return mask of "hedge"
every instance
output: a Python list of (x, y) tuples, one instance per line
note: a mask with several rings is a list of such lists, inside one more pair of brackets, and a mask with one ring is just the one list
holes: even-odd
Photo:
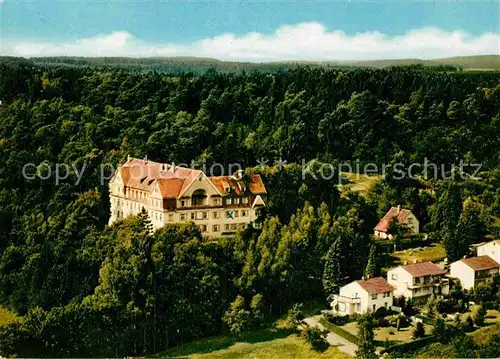
[(435, 336), (430, 336), (418, 339), (417, 339), (407, 343), (404, 343), (391, 346), (383, 350), (382, 350), (380, 354), (389, 353), (396, 351), (403, 351), (401, 352), (415, 350), (421, 348), (426, 345), (436, 342), (437, 340)]
[(328, 322), (325, 318), (322, 317), (317, 320), (321, 324), (327, 329), (332, 332), (339, 335), (349, 341), (357, 345), (359, 345), (359, 338), (356, 336), (350, 333), (338, 326), (332, 323)]
[(421, 319), (424, 324), (431, 325), (435, 325), (436, 321), (435, 320), (428, 317), (420, 314), (416, 314), (415, 317), (416, 318)]

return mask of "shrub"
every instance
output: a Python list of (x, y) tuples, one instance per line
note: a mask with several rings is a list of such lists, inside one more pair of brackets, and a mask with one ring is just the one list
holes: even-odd
[(387, 309), (384, 307), (380, 307), (373, 313), (374, 317), (378, 319), (381, 318), (385, 317), (388, 313)]
[(398, 332), (401, 328), (405, 328), (409, 326), (410, 324), (409, 320), (404, 316), (405, 315), (400, 314), (397, 319), (397, 321), (396, 325)]
[(328, 312), (323, 316), (331, 323), (341, 326), (347, 324), (350, 320), (349, 316), (347, 315), (343, 316), (341, 315), (337, 315), (333, 313)]
[(446, 333), (446, 326), (445, 322), (441, 319), (437, 319), (437, 320), (432, 332), (432, 335), (435, 336), (438, 341), (444, 344), (446, 341), (447, 336)]
[(297, 304), (296, 302), (289, 310), (287, 314), (287, 319), (286, 319), (288, 326), (289, 326), (294, 329), (299, 325), (304, 316), (302, 312), (302, 304)]
[(413, 333), (413, 337), (414, 339), (421, 338), (425, 336), (425, 328), (422, 322), (417, 322), (416, 325), (415, 329)]
[(480, 305), (477, 309), (474, 314), (474, 324), (478, 325), (476, 326), (481, 326), (484, 324), (486, 313), (486, 311), (483, 305)]
[(327, 331), (323, 331), (316, 327), (307, 326), (302, 330), (301, 334), (311, 345), (314, 350), (322, 352), (327, 349), (329, 345), (325, 338), (328, 332)]

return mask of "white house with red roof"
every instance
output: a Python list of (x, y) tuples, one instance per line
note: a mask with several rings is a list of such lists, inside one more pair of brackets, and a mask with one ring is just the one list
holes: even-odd
[(393, 304), (393, 293), (394, 289), (383, 277), (375, 277), (375, 278), (356, 280), (340, 288), (339, 294), (334, 294), (331, 304), (333, 311), (341, 315), (361, 314), (369, 312), (375, 312), (379, 307), (390, 308)]
[(419, 234), (419, 222), (415, 215), (411, 211), (407, 209), (402, 208), (398, 205), (397, 207), (391, 207), (389, 210), (379, 222), (374, 229), (374, 236), (384, 239), (393, 239), (393, 234), (389, 233), (390, 227), (393, 221), (397, 221), (398, 225), (403, 225), (408, 229), (408, 233), (415, 234)]
[(207, 177), (202, 171), (155, 162), (144, 159), (129, 158), (126, 163), (119, 167), (110, 181), (109, 186), (111, 212), (109, 224), (131, 215), (135, 215), (141, 212), (143, 208), (147, 211), (154, 229), (163, 227), (166, 223), (175, 223), (192, 221), (198, 225), (203, 235), (215, 237), (225, 235), (233, 235), (238, 231), (244, 229), (258, 217), (260, 209), (265, 206), (266, 190), (259, 174), (245, 175), (241, 170), (230, 176)]
[(416, 300), (425, 300), (432, 296), (441, 295), (445, 295), (449, 293), (449, 280), (445, 277), (446, 271), (440, 266), (431, 262), (416, 263), (401, 265), (391, 269), (387, 273), (387, 282), (395, 288), (394, 296), (398, 297), (402, 296)]
[(498, 262), (488, 255), (480, 255), (480, 256), (462, 259), (458, 261), (451, 263), (450, 268), (450, 277), (457, 278), (460, 282), (463, 289), (474, 289), (477, 284), (491, 282), (495, 277), (499, 275), (500, 265)]

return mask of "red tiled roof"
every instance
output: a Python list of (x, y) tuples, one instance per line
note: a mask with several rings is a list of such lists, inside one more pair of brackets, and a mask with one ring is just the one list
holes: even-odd
[(246, 180), (238, 181), (229, 176), (208, 177), (221, 194), (228, 194), (227, 189), (230, 188), (238, 195), (244, 194), (244, 186), (248, 186), (248, 190), (253, 194), (267, 194), (266, 190), (261, 178), (258, 174), (247, 176)]
[(379, 222), (374, 229), (377, 231), (383, 232), (387, 232), (388, 229), (390, 224), (394, 219), (398, 221), (399, 224), (404, 223), (404, 222), (411, 211), (407, 209), (400, 209), (399, 211), (398, 207), (391, 207), (391, 208), (384, 216)]
[(374, 277), (376, 278), (372, 278), (365, 280), (357, 280), (356, 283), (357, 283), (370, 294), (387, 292), (395, 290), (395, 288), (388, 283), (384, 278), (380, 277)]
[(441, 267), (429, 261), (427, 262), (417, 263), (405, 265), (401, 267), (413, 276), (413, 277), (417, 277), (429, 275), (438, 275), (446, 273)]
[[(130, 158), (119, 169), (124, 185), (131, 188), (150, 191), (157, 182), (161, 193), (164, 198), (177, 198), (197, 179), (202, 172), (200, 170), (196, 170), (183, 167), (173, 167), (172, 165), (159, 163), (147, 160)], [(243, 194), (245, 190), (245, 186), (248, 186), (248, 190), (253, 194), (266, 194), (266, 189), (259, 174), (247, 176), (245, 180), (238, 181), (229, 176), (209, 177), (208, 178), (221, 194), (225, 196), (228, 192), (226, 189), (230, 187), (235, 194), (239, 195)]]
[(474, 257), (462, 259), (461, 262), (462, 262), (467, 265), (475, 271), (495, 268), (499, 268), (500, 264), (493, 259), (491, 257), (487, 255), (483, 255), (483, 256)]

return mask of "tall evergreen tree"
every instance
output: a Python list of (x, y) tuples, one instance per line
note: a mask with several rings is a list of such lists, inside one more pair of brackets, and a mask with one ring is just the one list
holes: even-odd
[(370, 248), (369, 256), (367, 265), (365, 269), (365, 277), (370, 278), (376, 277), (380, 275), (380, 272), (378, 262), (376, 245), (372, 244)]

